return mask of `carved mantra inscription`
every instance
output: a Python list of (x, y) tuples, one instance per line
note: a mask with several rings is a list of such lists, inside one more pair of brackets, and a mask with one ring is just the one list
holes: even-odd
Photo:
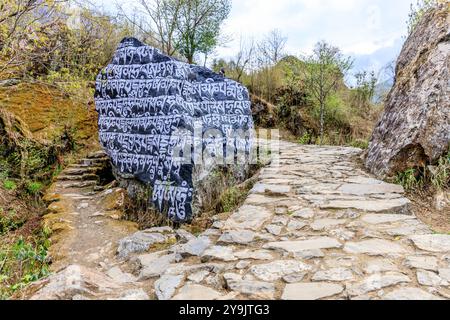
[(110, 64), (97, 76), (95, 97), (96, 109), (99, 115), (99, 135), (101, 143), (111, 158), (113, 164), (120, 173), (133, 175), (137, 179), (151, 186), (153, 191), (152, 201), (160, 212), (177, 222), (189, 221), (192, 217), (192, 202), (195, 191), (192, 178), (194, 166), (202, 168), (211, 167), (211, 161), (215, 164), (239, 164), (238, 161), (249, 161), (251, 150), (251, 142), (253, 123), (248, 91), (245, 87), (234, 81), (227, 79), (204, 68), (184, 63), (162, 54), (156, 49), (145, 45), (133, 38), (126, 38), (121, 42)]

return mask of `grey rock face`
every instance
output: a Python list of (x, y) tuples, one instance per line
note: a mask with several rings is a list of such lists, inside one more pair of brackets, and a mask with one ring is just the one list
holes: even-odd
[(448, 89), (448, 85), (450, 78), (450, 69), (448, 63), (448, 55), (450, 48), (448, 14), (448, 5), (444, 3), (438, 9), (434, 9), (426, 13), (406, 42), (397, 61), (396, 76), (395, 83), (386, 101), (384, 114), (375, 129), (370, 142), (365, 166), (373, 173), (381, 177), (389, 176), (415, 166), (435, 161), (447, 152), (450, 139), (450, 97)]

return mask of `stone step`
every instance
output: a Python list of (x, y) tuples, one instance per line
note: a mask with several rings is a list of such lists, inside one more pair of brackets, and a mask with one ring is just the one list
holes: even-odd
[(73, 188), (84, 188), (93, 187), (97, 185), (97, 182), (95, 181), (82, 181), (78, 182), (70, 182), (64, 183), (63, 182), (62, 187), (66, 189)]
[(99, 177), (97, 175), (93, 174), (75, 175), (71, 175), (63, 174), (59, 176), (58, 176), (57, 180), (60, 181), (98, 181), (99, 179)]
[(108, 162), (109, 160), (109, 158), (97, 158), (89, 159), (91, 158), (80, 159), (80, 165), (89, 166), (96, 166), (104, 164)]
[(88, 154), (87, 158), (90, 159), (99, 159), (106, 158), (109, 156), (103, 151), (102, 150)]
[(82, 167), (76, 166), (78, 167), (73, 166), (75, 167), (70, 167), (62, 172), (62, 174), (74, 176), (76, 175), (80, 175), (81, 176), (87, 174), (92, 174), (96, 172), (100, 167), (92, 167), (90, 166), (86, 167)]

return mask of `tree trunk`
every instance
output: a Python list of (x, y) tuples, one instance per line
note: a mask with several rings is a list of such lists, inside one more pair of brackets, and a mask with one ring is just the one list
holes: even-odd
[(320, 145), (323, 145), (324, 129), (324, 112), (325, 110), (324, 101), (320, 101)]

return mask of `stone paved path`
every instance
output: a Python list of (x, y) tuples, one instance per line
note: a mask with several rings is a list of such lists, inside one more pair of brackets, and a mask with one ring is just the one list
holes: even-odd
[(280, 166), (273, 164), (263, 169), (256, 184), (244, 204), (227, 219), (217, 219), (212, 227), (196, 237), (183, 230), (175, 231), (168, 227), (151, 229), (129, 234), (118, 233), (109, 241), (116, 240), (118, 255), (106, 264), (93, 259), (99, 263), (96, 267), (84, 261), (72, 261), (92, 269), (76, 273), (88, 282), (96, 283), (96, 290), (79, 290), (81, 297), (93, 299), (118, 298), (120, 294), (126, 298), (177, 299), (444, 299), (450, 299), (450, 235), (437, 235), (415, 217), (409, 207), (409, 200), (404, 197), (402, 188), (375, 179), (360, 168), (358, 160), (361, 150), (352, 148), (305, 146), (282, 142)]
[(154, 286), (161, 298), (186, 299), (375, 299), (435, 299), (450, 298), (450, 236), (433, 234), (429, 228), (416, 219), (409, 209), (409, 201), (403, 195), (402, 187), (377, 181), (359, 167), (357, 159), (362, 150), (352, 148), (304, 146), (282, 142), (280, 168), (270, 165), (262, 171), (259, 180), (240, 209), (224, 221), (216, 221), (212, 229), (183, 245), (176, 245), (166, 253), (137, 256), (141, 264), (140, 277), (158, 276), (158, 272), (153, 273), (156, 261), (166, 258), (167, 265)]

